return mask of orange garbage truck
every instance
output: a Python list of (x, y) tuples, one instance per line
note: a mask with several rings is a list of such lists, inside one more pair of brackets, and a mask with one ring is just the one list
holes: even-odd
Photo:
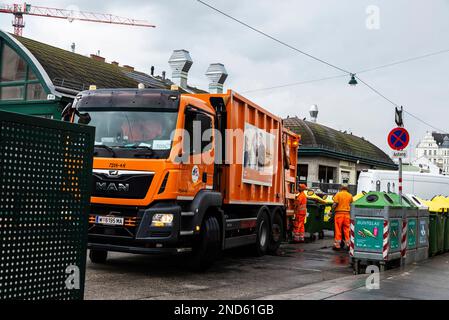
[(105, 263), (108, 251), (144, 254), (149, 253), (190, 253), (194, 265), (202, 268), (211, 265), (221, 250), (242, 246), (252, 246), (257, 256), (277, 251), (287, 232), (289, 217), (294, 214), (293, 209), (296, 190), (297, 151), (301, 138), (284, 127), (281, 119), (233, 91), (222, 94), (183, 94), (177, 91), (149, 89), (102, 89), (81, 92), (63, 113), (64, 120), (95, 126), (96, 130), (91, 208), (89, 219), (88, 244), (91, 262)]

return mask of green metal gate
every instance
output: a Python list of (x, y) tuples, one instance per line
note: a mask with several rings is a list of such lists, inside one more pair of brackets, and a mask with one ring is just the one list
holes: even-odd
[(83, 298), (86, 261), (88, 214), (90, 199), (94, 135), (95, 128), (0, 111), (0, 300), (55, 300), (71, 300)]

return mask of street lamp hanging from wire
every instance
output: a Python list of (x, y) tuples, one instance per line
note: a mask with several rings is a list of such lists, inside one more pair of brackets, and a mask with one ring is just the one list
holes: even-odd
[(351, 80), (349, 81), (349, 85), (354, 86), (358, 85), (358, 83), (356, 79), (356, 74), (352, 74), (351, 72)]

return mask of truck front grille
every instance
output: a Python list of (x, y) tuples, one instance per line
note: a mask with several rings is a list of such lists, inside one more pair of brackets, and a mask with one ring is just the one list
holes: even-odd
[(113, 174), (118, 172), (116, 171), (94, 170), (92, 182), (92, 196), (95, 197), (111, 198), (130, 199), (144, 199), (147, 194), (152, 182), (154, 175), (153, 173), (141, 173), (135, 174), (133, 173), (127, 174), (125, 170), (115, 175)]

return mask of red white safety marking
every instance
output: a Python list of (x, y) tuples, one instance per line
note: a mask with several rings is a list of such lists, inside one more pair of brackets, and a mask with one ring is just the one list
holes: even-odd
[(384, 261), (386, 261), (388, 260), (389, 248), (390, 232), (389, 234), (389, 222), (388, 220), (384, 220), (384, 224), (383, 241), (383, 257)]
[(401, 256), (405, 258), (406, 257), (407, 247), (407, 228), (408, 228), (407, 224), (407, 220), (405, 219), (403, 220), (402, 229), (402, 233), (401, 250)]
[(355, 231), (354, 220), (351, 220), (350, 229), (350, 256), (352, 257), (354, 256), (355, 246)]

